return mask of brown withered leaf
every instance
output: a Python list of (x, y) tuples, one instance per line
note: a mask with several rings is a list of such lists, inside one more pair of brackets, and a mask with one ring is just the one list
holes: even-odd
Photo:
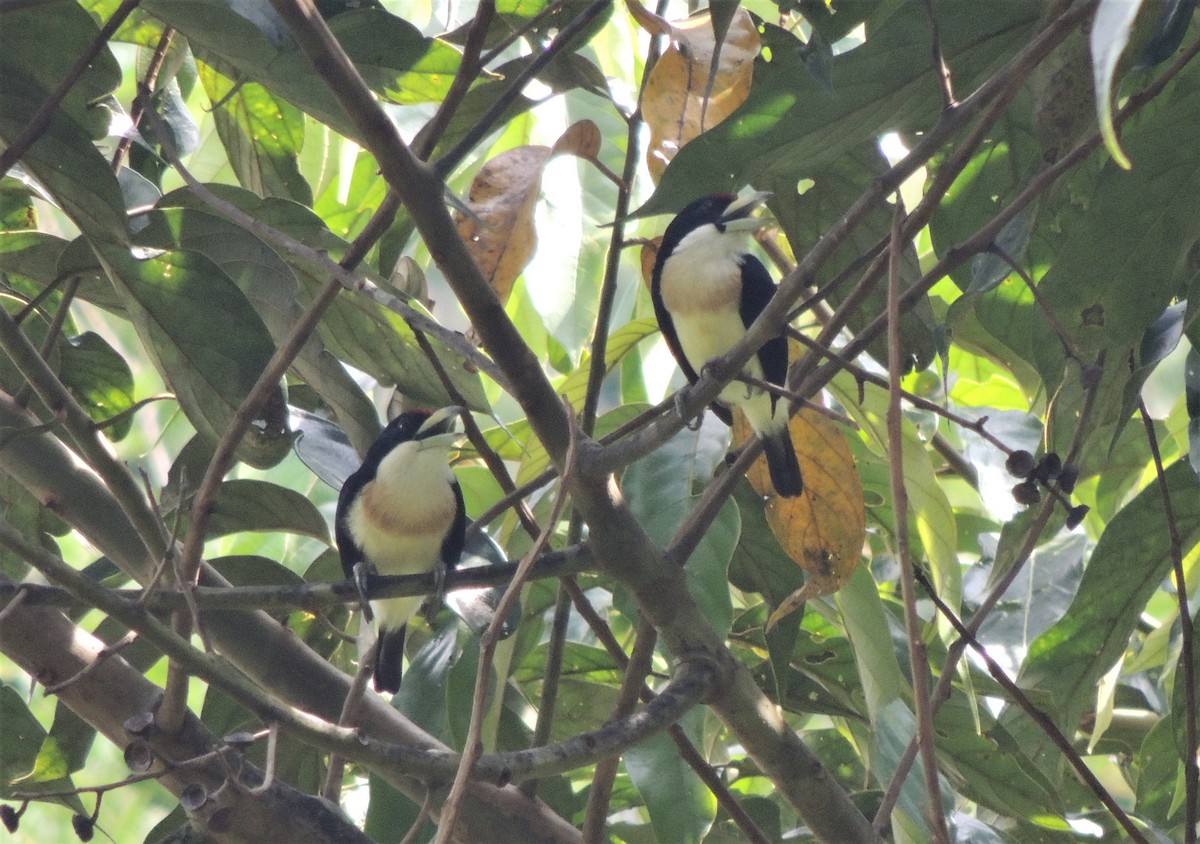
[(591, 161), (595, 160), (600, 144), (600, 132), (593, 122), (584, 120), (570, 126), (553, 146), (529, 145), (514, 148), (501, 153), (484, 164), (473, 180), (466, 203), (474, 217), (458, 212), (455, 216), (456, 227), (484, 276), (489, 282), (502, 302), (506, 302), (514, 283), (533, 255), (537, 244), (534, 215), (537, 200), (540, 194), (542, 174), (546, 163), (557, 154), (569, 154)]
[[(760, 49), (760, 38), (750, 14), (744, 8), (738, 8), (731, 21), (719, 53), (716, 74), (710, 87), (709, 79), (716, 41), (709, 13), (704, 13), (680, 22), (668, 23), (643, 9), (633, 14), (641, 26), (653, 33), (662, 32), (665, 25), (671, 38), (671, 44), (655, 65), (647, 82), (641, 105), (651, 136), (647, 151), (647, 165), (656, 184), (669, 161), (684, 144), (729, 116), (747, 97), (753, 75), (753, 62)], [(631, 12), (637, 3), (628, 2)]]
[(601, 134), (599, 128), (593, 121), (585, 119), (572, 124), (554, 144), (552, 150), (551, 155), (569, 154), (587, 161), (595, 161), (599, 154), (601, 143)]
[[(774, 494), (764, 458), (760, 457), (750, 469), (747, 477), (756, 491), (767, 497), (766, 516), (768, 524), (786, 553), (808, 573), (805, 585), (783, 601), (768, 620), (768, 629), (809, 599), (833, 593), (845, 583), (858, 564), (865, 536), (865, 511), (861, 481), (848, 444), (836, 422), (814, 410), (803, 409), (790, 419), (789, 430), (804, 479), (804, 491), (795, 498), (782, 498)], [(742, 444), (752, 432), (739, 411), (735, 420), (734, 443)]]

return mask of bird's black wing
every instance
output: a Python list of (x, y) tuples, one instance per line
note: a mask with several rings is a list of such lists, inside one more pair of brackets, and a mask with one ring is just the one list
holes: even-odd
[(361, 493), (369, 479), (362, 471), (356, 471), (347, 478), (339, 494), (335, 517), (335, 538), (341, 558), (344, 575), (349, 579), (353, 578), (355, 564), (364, 560), (362, 549), (355, 540), (349, 528), (348, 521), (350, 508), (357, 496)]
[[(776, 286), (767, 270), (755, 256), (743, 255), (742, 276), (743, 283), (739, 311), (744, 325), (748, 328), (766, 306), (776, 291)], [(782, 334), (769, 340), (758, 350), (757, 356), (764, 374), (764, 380), (781, 386), (785, 385), (788, 365), (788, 349), (786, 337)]]
[[(663, 300), (661, 286), (662, 263), (656, 263), (652, 276), (651, 290), (652, 302), (660, 330), (672, 354), (690, 384), (694, 384), (698, 379), (698, 374), (687, 359), (677, 335), (671, 315)], [(709, 409), (726, 425), (732, 425), (733, 417), (730, 409), (714, 401), (709, 405)]]
[(465, 545), (465, 533), (468, 522), (465, 509), (465, 504), (460, 485), (455, 481), (451, 482), (452, 487), (456, 502), (456, 511), (454, 519), (443, 541), (441, 549), (441, 558), (448, 570), (453, 570), (461, 558)]

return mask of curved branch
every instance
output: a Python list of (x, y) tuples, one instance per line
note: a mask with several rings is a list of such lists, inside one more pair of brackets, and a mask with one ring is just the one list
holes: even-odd
[[(67, 677), (80, 678), (57, 694), (63, 704), (121, 749), (136, 741), (144, 742), (156, 759), (153, 771), (158, 782), (178, 797), (188, 785), (202, 785), (210, 794), (219, 791), (229, 770), (215, 755), (223, 752), (231, 768), (249, 773), (252, 784), (260, 775), (236, 750), (219, 748), (216, 739), (193, 713), (188, 712), (182, 729), (173, 734), (160, 731), (136, 738), (127, 731), (126, 723), (153, 710), (161, 698), (163, 691), (122, 659), (116, 657), (102, 661), (94, 670), (84, 672), (104, 649), (104, 643), (73, 624), (58, 611), (47, 607), (18, 606), (0, 622), (0, 649), (27, 673), (44, 683)], [(252, 796), (237, 788), (222, 789), (220, 799), (210, 801), (188, 816), (201, 832), (218, 812), (232, 825), (223, 833), (236, 840), (260, 840), (264, 828), (291, 841), (319, 844), (369, 841), (358, 829), (328, 805), (277, 780), (265, 792)], [(0, 577), (0, 584), (13, 585), (6, 578)]]

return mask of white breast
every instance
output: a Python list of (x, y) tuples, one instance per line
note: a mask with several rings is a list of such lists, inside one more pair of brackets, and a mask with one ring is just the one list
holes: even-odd
[[(690, 364), (699, 373), (706, 361), (724, 354), (744, 336), (745, 330), (739, 311), (741, 295), (741, 257), (744, 249), (739, 236), (723, 234), (711, 225), (696, 230), (683, 239), (663, 266), (661, 289), (664, 304), (671, 315), (679, 342)], [(747, 402), (747, 385), (736, 381), (725, 388), (719, 397), (724, 404), (737, 405)], [(751, 357), (744, 370), (753, 377), (762, 378), (762, 370), (756, 357)]]
[[(350, 508), (348, 518), (351, 530), (361, 544), (365, 558), (382, 575), (420, 574), (431, 571), (440, 559), (443, 540), (455, 516), (457, 503), (450, 484), (454, 478), (442, 449), (418, 450), (415, 443), (403, 443), (388, 454), (380, 464), (375, 480), (366, 486)], [(401, 627), (420, 604), (421, 597), (372, 601), (372, 607), (387, 628)], [(385, 490), (403, 490), (403, 495), (384, 495)]]

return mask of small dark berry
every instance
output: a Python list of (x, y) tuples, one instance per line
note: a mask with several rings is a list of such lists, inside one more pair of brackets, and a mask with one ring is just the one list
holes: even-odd
[(1027, 478), (1033, 470), (1035, 466), (1035, 461), (1033, 456), (1029, 451), (1023, 450), (1016, 450), (1009, 455), (1006, 461), (1006, 470), (1013, 476), (1019, 478)]
[(19, 827), (19, 814), (10, 804), (4, 804), (0, 806), (0, 820), (9, 833), (15, 833)]
[(1049, 452), (1044, 455), (1039, 462), (1037, 469), (1038, 477), (1047, 481), (1051, 481), (1058, 477), (1062, 469), (1062, 460), (1055, 452)]
[(1079, 471), (1078, 467), (1072, 464), (1068, 464), (1063, 467), (1058, 476), (1058, 484), (1063, 493), (1069, 495), (1073, 492), (1078, 479)]
[(1014, 498), (1018, 503), (1026, 506), (1030, 506), (1038, 503), (1041, 499), (1041, 495), (1036, 483), (1032, 480), (1027, 480), (1012, 487), (1012, 494)]
[(209, 793), (207, 789), (204, 785), (197, 783), (192, 783), (185, 787), (180, 795), (180, 803), (186, 812), (194, 812), (201, 808), (207, 801), (209, 797)]
[(1079, 504), (1068, 509), (1065, 524), (1068, 529), (1072, 530), (1080, 525), (1090, 509), (1087, 505)]
[(72, 825), (75, 832), (79, 839), (84, 842), (90, 842), (94, 835), (94, 821), (90, 818), (83, 815), (74, 815), (72, 818)]

